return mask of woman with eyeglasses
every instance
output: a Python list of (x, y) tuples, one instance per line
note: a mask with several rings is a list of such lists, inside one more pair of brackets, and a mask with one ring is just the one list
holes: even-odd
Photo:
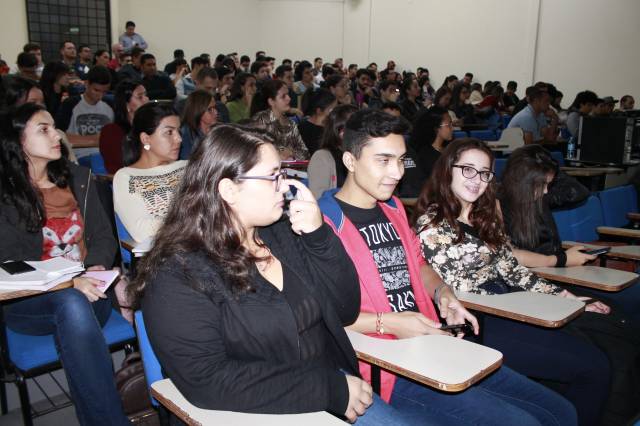
[(180, 160), (187, 160), (200, 142), (213, 126), (217, 123), (218, 117), (215, 97), (209, 92), (205, 90), (196, 90), (190, 94), (187, 98), (182, 116), (180, 134), (182, 138), (182, 142), (180, 150)]
[[(424, 257), (447, 284), (456, 290), (482, 294), (500, 294), (515, 291), (530, 291), (572, 298), (576, 296), (537, 276), (518, 263), (508, 243), (495, 193), (492, 152), (484, 142), (470, 138), (455, 140), (445, 148), (418, 200), (413, 221), (419, 236)], [(505, 364), (520, 373), (532, 378), (559, 383), (559, 392), (576, 406), (580, 425), (598, 425), (603, 404), (607, 398), (610, 373), (609, 362), (605, 354), (586, 340), (570, 335), (562, 330), (544, 329), (517, 322), (486, 315), (484, 344), (501, 351), (504, 355)]]
[(123, 161), (125, 166), (115, 174), (113, 181), (114, 210), (133, 239), (138, 242), (144, 241), (155, 234), (168, 210), (174, 192), (182, 176), (187, 161), (178, 161), (181, 143), (180, 128), (180, 119), (172, 107), (154, 103), (148, 103), (137, 110), (134, 116), (131, 130), (123, 145)]
[[(280, 156), (271, 136), (265, 130), (235, 125), (219, 125), (209, 133), (192, 155), (172, 204), (150, 252), (142, 261), (134, 288), (135, 298), (141, 306), (150, 340), (166, 374), (189, 401), (199, 408), (273, 414), (314, 412), (325, 410), (363, 425), (377, 412), (393, 409), (372, 394), (371, 387), (359, 377), (356, 356), (343, 327), (354, 322), (359, 312), (359, 285), (356, 271), (339, 240), (324, 222), (314, 196), (299, 181), (287, 180), (280, 166)], [(284, 195), (291, 185), (297, 189), (298, 198), (290, 202), (288, 216), (283, 216), (285, 204)], [(401, 415), (396, 413), (393, 419), (402, 425)], [(367, 411), (373, 400), (375, 409)]]

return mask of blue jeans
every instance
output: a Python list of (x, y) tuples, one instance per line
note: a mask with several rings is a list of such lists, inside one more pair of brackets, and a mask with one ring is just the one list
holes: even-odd
[(505, 365), (526, 376), (561, 384), (561, 394), (574, 404), (577, 410), (580, 425), (597, 425), (610, 390), (610, 363), (607, 355), (594, 345), (560, 330), (547, 329), (486, 315), (484, 323), (484, 344), (503, 352)]
[(53, 334), (56, 345), (69, 385), (79, 422), (83, 425), (131, 425), (124, 413), (120, 397), (116, 389), (111, 358), (101, 328), (107, 321), (111, 312), (111, 304), (107, 298), (92, 303), (79, 291), (71, 288), (24, 299), (8, 305), (5, 314), (7, 326), (16, 332), (33, 335)]
[(389, 406), (377, 396), (372, 405), (356, 424), (364, 426), (393, 425), (485, 425), (489, 426), (504, 425), (517, 425), (521, 426), (546, 425), (566, 426), (578, 424), (575, 408), (566, 400), (552, 391), (503, 366), (498, 371), (461, 393), (446, 393), (400, 378), (396, 382)]

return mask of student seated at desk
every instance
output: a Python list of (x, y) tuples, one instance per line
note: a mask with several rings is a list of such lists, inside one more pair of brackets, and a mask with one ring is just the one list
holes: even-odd
[[(589, 195), (589, 191), (575, 179), (560, 171), (558, 165), (547, 150), (537, 145), (518, 148), (512, 153), (507, 162), (500, 189), (499, 196), (506, 230), (514, 247), (513, 251), (519, 263), (527, 267), (554, 266), (580, 266), (597, 257), (580, 252), (585, 247), (578, 245), (564, 250), (551, 209), (574, 205), (586, 199)], [(595, 290), (588, 290), (594, 295), (611, 299), (631, 318), (640, 325), (640, 286), (636, 284), (620, 292), (603, 292)]]
[(179, 117), (171, 107), (150, 102), (138, 109), (134, 115), (131, 132), (125, 141), (123, 153), (124, 168), (118, 170), (113, 179), (114, 210), (135, 242), (140, 242), (154, 235), (167, 212), (174, 192), (183, 174), (186, 161), (177, 161), (179, 154), (181, 142)]
[[(485, 143), (476, 139), (464, 138), (453, 142), (446, 148), (436, 163), (432, 176), (420, 196), (414, 212), (415, 226), (419, 236), (423, 254), (447, 285), (458, 290), (483, 294), (498, 294), (513, 291), (530, 291), (576, 298), (571, 293), (540, 278), (518, 264), (510, 249), (502, 224), (496, 202), (492, 167), (493, 155)], [(609, 363), (606, 357), (598, 348), (561, 330), (548, 330), (488, 315), (485, 322), (485, 344), (503, 352), (505, 364), (530, 377), (563, 383), (563, 393), (576, 407), (581, 424), (598, 424), (601, 408), (607, 396), (609, 377)], [(607, 312), (608, 307), (598, 302), (587, 306), (587, 310)]]
[(264, 128), (273, 134), (282, 159), (308, 160), (309, 156), (309, 151), (304, 143), (296, 125), (285, 115), (290, 109), (290, 100), (287, 84), (280, 80), (268, 80), (263, 82), (261, 89), (252, 99), (251, 112), (252, 120), (256, 125)]
[[(349, 173), (342, 189), (325, 193), (319, 202), (326, 221), (338, 236), (355, 265), (360, 280), (361, 296), (360, 314), (351, 329), (379, 338), (406, 338), (428, 334), (444, 334), (435, 306), (439, 309), (441, 318), (449, 324), (459, 324), (468, 319), (478, 333), (478, 322), (459, 302), (450, 288), (446, 286), (421, 255), (418, 239), (411, 229), (400, 200), (391, 196), (403, 173), (403, 160), (406, 150), (403, 135), (407, 130), (406, 121), (378, 111), (367, 109), (356, 112), (347, 122), (344, 134), (345, 153), (342, 158)], [(436, 417), (436, 424), (476, 424), (497, 425), (530, 424), (576, 424), (575, 409), (562, 397), (506, 367), (461, 393), (446, 394), (385, 372), (381, 373), (381, 396), (400, 412), (425, 424), (424, 416)], [(369, 365), (361, 364), (361, 374), (369, 379)]]
[(149, 102), (144, 85), (138, 79), (137, 81), (126, 79), (118, 83), (115, 93), (115, 106), (114, 111), (115, 117), (114, 122), (106, 125), (101, 129), (99, 140), (99, 146), (100, 152), (104, 160), (105, 167), (109, 173), (114, 174), (123, 166), (122, 154), (124, 141), (131, 128), (134, 115), (138, 108)]
[[(528, 267), (547, 266), (575, 266), (580, 265), (596, 257), (579, 252), (583, 247), (578, 245), (564, 251), (551, 210), (552, 206), (557, 207), (581, 201), (589, 195), (588, 191), (574, 179), (562, 173), (548, 151), (537, 145), (530, 145), (518, 149), (511, 154), (504, 172), (500, 192), (501, 203), (505, 226), (509, 233), (511, 244), (515, 245), (514, 254), (520, 264)], [(636, 284), (619, 292), (605, 292), (592, 289), (575, 289), (576, 292), (612, 303), (613, 310), (612, 315), (604, 316), (587, 313), (565, 327), (566, 331), (581, 337), (585, 336), (609, 355), (612, 368), (612, 384), (609, 401), (605, 407), (604, 424), (624, 424), (638, 412), (637, 396), (640, 392), (639, 372), (636, 359), (640, 355), (638, 327), (640, 320), (640, 285)]]
[[(234, 125), (221, 125), (211, 131), (192, 155), (173, 203), (148, 255), (143, 259), (135, 286), (136, 299), (141, 303), (150, 340), (164, 371), (188, 401), (199, 408), (271, 414), (300, 413), (326, 410), (362, 425), (398, 423), (404, 425), (400, 414), (376, 397), (372, 400), (372, 388), (358, 376), (356, 356), (343, 327), (353, 322), (358, 314), (359, 291), (356, 272), (337, 238), (323, 222), (318, 206), (311, 192), (299, 182), (286, 180), (280, 168), (280, 157), (273, 140), (264, 130)], [(289, 204), (289, 219), (283, 219), (284, 195), (292, 185), (300, 195)]]
[[(61, 256), (74, 261), (81, 261), (92, 270), (103, 270), (112, 266), (116, 252), (116, 246), (108, 220), (101, 205), (89, 170), (68, 162), (62, 154), (63, 149), (52, 117), (43, 106), (27, 103), (18, 108), (12, 115), (2, 117), (0, 161), (0, 262), (11, 260), (43, 260)], [(73, 287), (19, 300), (5, 305), (6, 326), (19, 333), (34, 335), (53, 334), (70, 389), (79, 422), (83, 425), (129, 425), (114, 381), (112, 362), (101, 328), (107, 321), (112, 311), (111, 303), (105, 294), (95, 288), (99, 281), (81, 276), (73, 279)]]
[(325, 128), (319, 149), (312, 155), (307, 169), (309, 182), (309, 188), (312, 192), (315, 198), (319, 198), (327, 190), (342, 186), (346, 178), (347, 172), (342, 161), (343, 150), (342, 137), (344, 130), (344, 126), (349, 117), (358, 109), (353, 105), (339, 105), (328, 115), (325, 124)]
[(182, 141), (180, 151), (180, 159), (187, 160), (200, 142), (209, 131), (218, 121), (218, 112), (216, 106), (216, 101), (214, 95), (207, 91), (203, 90), (196, 90), (187, 97), (182, 116), (182, 126), (180, 130)]

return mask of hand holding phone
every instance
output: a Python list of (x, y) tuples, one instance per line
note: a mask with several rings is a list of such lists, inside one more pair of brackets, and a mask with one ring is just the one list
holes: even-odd
[(440, 327), (440, 330), (448, 331), (455, 335), (462, 333), (465, 334), (472, 334), (473, 332), (473, 327), (468, 323), (464, 323), (462, 324), (456, 324), (444, 325)]
[(600, 247), (602, 248), (590, 249), (580, 250), (582, 253), (590, 255), (596, 255), (596, 256), (607, 253), (611, 250), (611, 247)]

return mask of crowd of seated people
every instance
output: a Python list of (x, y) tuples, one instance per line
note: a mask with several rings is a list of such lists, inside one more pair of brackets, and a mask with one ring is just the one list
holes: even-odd
[[(440, 325), (469, 321), (477, 334), (479, 323), (457, 300), (454, 289), (489, 294), (517, 291), (541, 292), (571, 298), (582, 297), (534, 276), (526, 267), (581, 265), (594, 259), (574, 249), (562, 251), (542, 198), (553, 181), (566, 177), (547, 164), (534, 182), (517, 182), (526, 155), (553, 162), (530, 146), (559, 140), (561, 127), (574, 137), (581, 116), (613, 114), (634, 109), (633, 96), (599, 98), (592, 90), (581, 91), (567, 110), (561, 108), (562, 94), (552, 83), (536, 82), (520, 100), (516, 81), (479, 83), (471, 72), (446, 77), (441, 87), (432, 87), (428, 68), (400, 72), (396, 63), (345, 66), (341, 57), (329, 64), (321, 58), (277, 61), (261, 50), (252, 58), (237, 53), (188, 57), (178, 48), (165, 67), (132, 23), (110, 51), (64, 41), (58, 57), (45, 62), (36, 43), (25, 44), (14, 73), (1, 77), (2, 147), (0, 158), (0, 225), (10, 237), (1, 244), (0, 260), (43, 260), (43, 228), (51, 222), (75, 215), (83, 230), (76, 242), (78, 258), (96, 269), (113, 268), (116, 249), (109, 225), (115, 213), (134, 241), (155, 240), (120, 305), (141, 307), (148, 322), (149, 335), (165, 372), (189, 401), (204, 408), (267, 413), (296, 413), (324, 410), (359, 424), (614, 424), (638, 415), (632, 404), (640, 385), (632, 374), (623, 375), (610, 364), (628, 362), (581, 322), (556, 332), (499, 319), (485, 320), (485, 344), (506, 354), (503, 368), (462, 393), (448, 395), (384, 372), (380, 397), (371, 393), (369, 368), (357, 362), (343, 327), (381, 338), (406, 338), (427, 334), (445, 334)], [(53, 333), (63, 342), (81, 331), (85, 336), (60, 352), (81, 424), (127, 423), (112, 383), (112, 368), (99, 332), (108, 317), (105, 298), (87, 278), (77, 278), (72, 289), (8, 305), (7, 326), (24, 333)], [(481, 140), (454, 138), (454, 130), (502, 128), (502, 116), (511, 117), (508, 126), (522, 128), (525, 146), (504, 175), (542, 215), (533, 217), (517, 201), (520, 193), (497, 188), (492, 168), (493, 155)], [(112, 180), (113, 212), (96, 195), (89, 172), (76, 164), (76, 155), (98, 152), (73, 149), (77, 137), (94, 139)], [(606, 324), (611, 312), (633, 317), (635, 299), (618, 300), (588, 303), (589, 320)], [(308, 161), (308, 188), (282, 174), (280, 161)], [(91, 326), (59, 325), (66, 317), (80, 310)], [(410, 222), (397, 196), (419, 198)], [(284, 196), (292, 185), (299, 196), (288, 205), (289, 217), (283, 216)], [(94, 393), (101, 396), (107, 416), (87, 405)], [(93, 372), (77, 359), (79, 350), (96, 360)], [(461, 258), (454, 254), (472, 247), (486, 255)], [(46, 318), (37, 323), (24, 318), (39, 309)]]

